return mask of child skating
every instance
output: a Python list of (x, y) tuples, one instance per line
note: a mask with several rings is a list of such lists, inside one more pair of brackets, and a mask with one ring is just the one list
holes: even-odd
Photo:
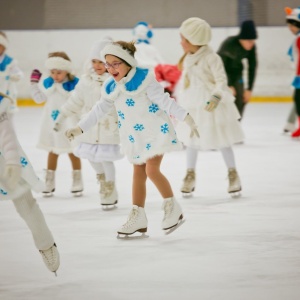
[(226, 75), (221, 58), (207, 45), (211, 39), (211, 28), (207, 22), (199, 18), (190, 18), (183, 22), (180, 28), (181, 42), (182, 47), (186, 55), (183, 62), (183, 72), (177, 87), (176, 99), (181, 106), (188, 110), (195, 121), (201, 136), (200, 139), (190, 136), (188, 126), (184, 123), (178, 123), (176, 130), (178, 139), (186, 145), (187, 171), (181, 190), (182, 193), (189, 196), (195, 190), (196, 180), (196, 167), (198, 150), (205, 150), (220, 149), (228, 170), (228, 176), (229, 180), (228, 193), (233, 194), (241, 191), (242, 187), (240, 181), (236, 168), (235, 160), (232, 145), (239, 142), (243, 141), (244, 136), (239, 121), (240, 116), (234, 103), (234, 99), (227, 86), (227, 82)]
[(4, 96), (1, 92), (0, 109), (0, 195), (0, 200), (11, 200), (20, 216), (26, 223), (32, 234), (35, 245), (39, 251), (47, 268), (55, 274), (60, 264), (60, 259), (58, 251), (52, 235), (46, 223), (42, 212), (32, 194), (31, 190), (39, 192), (43, 189), (43, 184), (35, 174), (33, 169), (26, 155), (19, 144), (8, 112), (12, 104), (9, 99)]
[[(46, 102), (43, 111), (40, 133), (38, 144), (38, 148), (45, 150), (49, 153), (48, 158), (45, 183), (46, 187), (43, 192), (45, 196), (51, 196), (55, 189), (55, 175), (58, 159), (60, 154), (67, 153), (71, 161), (72, 167), (72, 180), (71, 193), (76, 196), (81, 194), (83, 190), (83, 186), (81, 172), (81, 160), (73, 154), (73, 146), (65, 136), (63, 132), (55, 132), (53, 129), (56, 120), (61, 112), (61, 108), (67, 101), (79, 80), (78, 78), (71, 74), (72, 70), (72, 65), (69, 57), (63, 52), (54, 52), (49, 54), (45, 64), (51, 75), (44, 80), (40, 86), (39, 82), (42, 75), (39, 70), (34, 70), (31, 75), (31, 93), (32, 97), (36, 103), (41, 103)], [(67, 120), (64, 125), (66, 129), (76, 124), (79, 118), (73, 117)]]
[[(115, 182), (115, 170), (114, 161), (123, 157), (120, 152), (120, 143), (117, 114), (115, 108), (112, 108), (110, 112), (100, 121), (87, 132), (80, 136), (80, 143), (74, 151), (75, 156), (85, 159), (88, 159), (91, 165), (96, 172), (98, 181), (100, 182), (100, 194), (101, 204), (105, 207), (115, 205), (118, 201), (118, 195)], [(54, 130), (61, 131), (62, 125), (67, 118), (75, 115), (83, 119), (101, 97), (101, 89), (104, 82), (109, 76), (103, 61), (101, 60), (100, 53), (108, 43), (112, 42), (111, 38), (107, 37), (94, 45), (91, 51), (85, 73), (80, 79), (68, 101), (60, 108), (60, 114), (56, 120)]]
[(188, 124), (193, 135), (199, 135), (192, 117), (170, 97), (168, 93), (164, 93), (164, 89), (156, 80), (153, 73), (146, 69), (138, 68), (134, 54), (136, 50), (134, 43), (119, 41), (107, 45), (101, 53), (106, 62), (106, 67), (112, 77), (104, 83), (102, 92), (101, 99), (87, 116), (87, 117), (79, 122), (78, 126), (67, 131), (66, 134), (70, 139), (85, 132), (103, 118), (114, 105), (118, 115), (118, 124), (122, 148), (128, 159), (133, 165), (133, 176), (132, 197), (133, 205), (126, 223), (118, 229), (118, 234), (127, 236), (137, 232), (147, 233), (148, 222), (144, 208), (146, 199), (146, 181), (148, 177), (154, 183), (164, 200), (163, 204), (164, 216), (162, 223), (162, 229), (168, 231), (180, 224), (183, 218), (183, 213), (179, 204), (175, 199), (168, 179), (161, 173), (160, 168), (164, 153), (181, 149), (181, 144), (178, 140), (169, 115), (171, 115)]

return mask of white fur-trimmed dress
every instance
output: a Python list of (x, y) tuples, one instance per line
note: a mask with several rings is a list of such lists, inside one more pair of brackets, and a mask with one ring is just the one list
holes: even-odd
[[(23, 150), (19, 144), (12, 125), (8, 111), (11, 104), (7, 98), (0, 99), (0, 171), (0, 200), (10, 200), (15, 199), (19, 197), (28, 191), (32, 189), (37, 192), (41, 192), (44, 188), (44, 184), (36, 175), (31, 164)], [(6, 163), (7, 164), (21, 165), (22, 169), (22, 176), (17, 186), (14, 190), (11, 190), (7, 187), (5, 179), (3, 177)]]
[[(96, 163), (104, 161), (114, 161), (125, 157), (120, 152), (120, 143), (117, 114), (115, 108), (113, 107), (102, 120), (101, 120), (88, 131), (75, 139), (80, 143), (74, 150), (74, 154), (79, 157)], [(61, 111), (63, 115), (70, 117), (75, 114), (80, 116), (82, 120), (100, 99), (103, 82), (110, 76), (107, 72), (102, 75), (98, 75), (94, 72), (89, 72), (81, 77), (79, 82), (67, 102), (67, 103), (62, 106)]]
[(44, 150), (58, 154), (67, 153), (72, 153), (75, 146), (74, 142), (70, 142), (67, 138), (64, 133), (67, 129), (76, 125), (79, 119), (77, 116), (73, 116), (67, 119), (62, 126), (60, 133), (53, 130), (56, 120), (60, 113), (61, 108), (67, 101), (79, 80), (76, 76), (74, 80), (61, 83), (55, 83), (51, 77), (44, 79), (41, 85), (34, 83), (31, 84), (31, 93), (34, 100), (38, 103), (46, 102), (43, 110), (42, 119), (39, 138), (37, 147)]
[[(182, 75), (177, 85), (175, 95), (178, 103), (188, 111), (195, 121), (201, 138), (194, 137), (190, 138), (190, 128), (184, 123), (177, 123), (176, 130), (179, 140), (189, 147), (202, 150), (219, 149), (230, 146), (236, 143), (243, 141), (244, 135), (239, 121), (240, 117), (239, 113), (234, 103), (234, 98), (227, 85), (227, 78), (221, 58), (208, 46), (202, 46), (196, 53), (187, 55), (184, 60), (184, 66)], [(219, 95), (221, 99), (216, 109), (210, 113), (204, 109), (212, 95)]]
[(164, 93), (163, 87), (157, 82), (152, 72), (147, 69), (142, 69), (134, 66), (127, 75), (118, 82), (111, 78), (104, 82), (101, 99), (87, 116), (87, 117), (79, 122), (80, 128), (85, 132), (103, 117), (111, 108), (114, 104), (118, 115), (118, 124), (122, 149), (123, 153), (127, 156), (129, 161), (134, 164), (144, 164), (149, 158), (169, 152), (182, 149), (182, 145), (178, 140), (172, 123), (169, 115), (172, 115), (179, 120), (183, 121), (187, 113), (182, 107), (178, 106), (168, 93)]

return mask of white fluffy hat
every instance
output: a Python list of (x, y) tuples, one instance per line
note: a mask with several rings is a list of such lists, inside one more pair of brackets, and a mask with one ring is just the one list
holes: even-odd
[(182, 23), (180, 28), (180, 32), (191, 44), (200, 46), (205, 45), (209, 43), (211, 39), (211, 28), (209, 24), (206, 21), (196, 17), (193, 17), (186, 20)]
[(295, 21), (300, 22), (300, 7), (294, 8), (294, 9), (289, 7), (285, 7), (286, 17), (286, 19), (290, 20), (294, 20)]
[(101, 56), (104, 60), (106, 55), (112, 55), (118, 57), (127, 62), (130, 66), (135, 67), (137, 66), (137, 60), (125, 49), (123, 49), (123, 47), (117, 43), (109, 43), (109, 44), (105, 46), (105, 47), (101, 52)]
[(149, 24), (146, 22), (140, 21), (142, 22), (138, 22), (133, 29), (133, 33), (134, 37), (138, 40), (148, 40), (152, 38), (153, 37), (153, 33)]
[(66, 71), (70, 73), (72, 72), (72, 65), (71, 61), (65, 59), (61, 57), (55, 56), (57, 57), (51, 57), (47, 59), (45, 63), (45, 67), (49, 70), (53, 70), (54, 69)]
[(103, 39), (98, 41), (94, 43), (90, 52), (89, 58), (92, 60), (92, 59), (96, 59), (102, 61), (101, 52), (104, 48), (108, 44), (113, 42), (112, 38), (109, 36), (105, 36)]
[(7, 50), (8, 47), (8, 39), (2, 35), (0, 35), (0, 45), (4, 46)]

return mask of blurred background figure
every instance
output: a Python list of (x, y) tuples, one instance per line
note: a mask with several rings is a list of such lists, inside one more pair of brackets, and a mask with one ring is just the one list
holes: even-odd
[(133, 29), (133, 35), (135, 42), (135, 46), (137, 50), (135, 54), (135, 57), (138, 62), (138, 65), (142, 67), (153, 68), (159, 64), (163, 64), (164, 60), (161, 55), (157, 48), (151, 44), (151, 40), (153, 36), (152, 26), (145, 22), (138, 22)]
[[(236, 98), (235, 102), (242, 119), (245, 106), (249, 101), (251, 97), (255, 79), (257, 67), (257, 58), (255, 41), (257, 38), (257, 33), (254, 21), (250, 20), (246, 20), (241, 24), (240, 33), (236, 36), (230, 36), (222, 43), (218, 52), (223, 61), (228, 80), (228, 84), (233, 93)], [(248, 64), (247, 77), (247, 87), (245, 87), (243, 76), (244, 66), (244, 60), (246, 60)]]
[[(9, 43), (7, 36), (4, 32), (0, 31), (0, 92), (8, 96), (13, 102), (10, 106), (10, 113), (17, 111), (17, 92), (16, 83), (24, 76), (15, 59), (7, 54), (7, 50)], [(3, 99), (3, 96), (0, 96), (0, 100)]]

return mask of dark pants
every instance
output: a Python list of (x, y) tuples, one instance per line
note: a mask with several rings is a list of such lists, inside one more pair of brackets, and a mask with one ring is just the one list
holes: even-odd
[(295, 89), (294, 93), (294, 97), (293, 97), (296, 109), (296, 111), (299, 118), (300, 116), (300, 89)]
[(246, 103), (245, 103), (243, 98), (244, 92), (244, 85), (242, 80), (239, 80), (235, 82), (233, 86), (235, 89), (236, 92), (235, 99), (236, 97), (235, 102), (236, 106), (241, 116), (242, 119), (243, 115), (243, 114)]

